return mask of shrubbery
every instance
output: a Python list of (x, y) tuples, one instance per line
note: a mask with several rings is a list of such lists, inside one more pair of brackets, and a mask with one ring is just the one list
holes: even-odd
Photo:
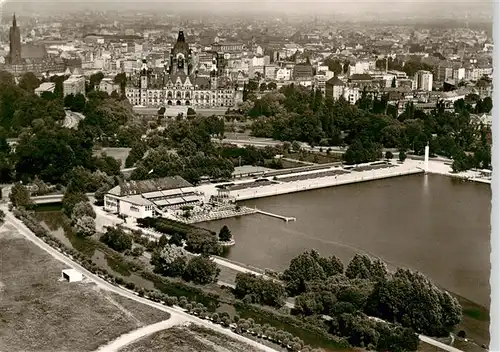
[(285, 288), (281, 283), (271, 279), (266, 279), (262, 277), (257, 277), (256, 275), (248, 273), (238, 273), (236, 276), (236, 282), (235, 295), (239, 298), (245, 298), (253, 303), (262, 304), (273, 306), (278, 308), (283, 306), (287, 297)]
[(132, 240), (130, 236), (124, 232), (121, 228), (117, 227), (108, 227), (105, 233), (101, 236), (100, 241), (104, 243), (111, 248), (119, 252), (122, 252), (126, 250), (130, 250), (132, 247)]

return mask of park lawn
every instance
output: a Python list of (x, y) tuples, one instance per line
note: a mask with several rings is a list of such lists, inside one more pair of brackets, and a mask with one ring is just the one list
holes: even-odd
[(206, 352), (257, 352), (259, 350), (251, 346), (222, 334), (203, 327), (192, 324), (188, 326), (178, 326), (158, 332), (139, 340), (119, 350), (119, 352), (162, 352), (166, 351), (187, 352), (197, 352), (201, 351)]
[(48, 352), (53, 351), (92, 351), (126, 333), (143, 326), (169, 318), (169, 314), (121, 297), (117, 297), (101, 290), (94, 284), (85, 281), (74, 283), (59, 281), (61, 270), (67, 267), (27, 240), (15, 230), (5, 225), (0, 228), (0, 305), (0, 351)]

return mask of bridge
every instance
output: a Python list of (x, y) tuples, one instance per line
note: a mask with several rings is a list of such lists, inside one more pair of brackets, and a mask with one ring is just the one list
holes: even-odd
[[(49, 195), (37, 196), (31, 197), (31, 199), (33, 203), (38, 205), (43, 204), (50, 204), (63, 202), (62, 201), (64, 195), (62, 194), (51, 194)], [(93, 197), (95, 193), (86, 193), (87, 197)]]

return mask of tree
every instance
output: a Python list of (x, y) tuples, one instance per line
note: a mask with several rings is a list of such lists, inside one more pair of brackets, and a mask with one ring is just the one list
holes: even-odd
[(81, 93), (79, 93), (75, 95), (71, 102), (71, 103), (70, 107), (72, 111), (78, 112), (82, 112), (85, 110), (86, 100), (85, 96)]
[(351, 260), (348, 265), (345, 272), (346, 276), (351, 279), (357, 278), (366, 279), (371, 279), (371, 264), (372, 264), (371, 260), (368, 256), (359, 254), (355, 254), (355, 256)]
[(158, 241), (158, 248), (164, 248), (168, 243), (168, 238), (164, 235), (162, 235)]
[(114, 79), (114, 83), (119, 85), (120, 87), (121, 94), (122, 96), (125, 95), (125, 90), (127, 82), (127, 78), (126, 73), (120, 73), (116, 75)]
[(402, 150), (399, 153), (399, 160), (400, 162), (404, 162), (405, 161), (407, 157), (406, 153)]
[(391, 85), (392, 88), (396, 88), (396, 77), (393, 77)]
[(183, 276), (186, 268), (187, 262), (187, 253), (183, 248), (172, 245), (171, 246), (167, 245), (168, 246), (160, 247), (156, 250), (155, 250), (151, 258), (151, 263), (154, 267), (155, 272), (165, 276), (175, 277), (179, 277)]
[(196, 115), (196, 111), (193, 108), (189, 107), (188, 106), (187, 115), (188, 118)]
[(5, 217), (6, 215), (4, 211), (2, 210), (0, 210), (0, 224), (3, 224), (5, 221)]
[(208, 255), (211, 254), (218, 255), (221, 253), (222, 249), (218, 242), (217, 235), (209, 236), (204, 233), (200, 234), (201, 233), (192, 233), (186, 240), (186, 249), (193, 253), (204, 254)]
[(320, 256), (314, 250), (309, 252), (305, 252), (294, 258), (287, 269), (283, 273), (282, 278), (290, 295), (295, 296), (307, 290), (305, 286), (307, 281), (320, 280), (325, 280), (326, 275), (322, 267), (319, 263), (317, 259)]
[(158, 116), (159, 117), (164, 117), (164, 116), (166, 109), (163, 105), (162, 108), (161, 106), (157, 112)]
[(261, 83), (260, 86), (260, 91), (262, 92), (267, 90), (267, 86), (266, 83)]
[(69, 108), (71, 108), (73, 106), (73, 102), (74, 98), (75, 97), (73, 93), (69, 94), (64, 97), (64, 107)]
[(31, 198), (30, 192), (28, 190), (25, 186), (18, 182), (12, 186), (11, 191), (9, 198), (12, 203), (15, 207), (28, 207), (32, 205), (33, 204)]
[(254, 303), (263, 304), (275, 307), (281, 307), (284, 305), (286, 297), (286, 291), (283, 285), (279, 282), (254, 275), (250, 273), (239, 273), (236, 275), (235, 286), (235, 293), (236, 297), (241, 298), (249, 297), (250, 301)]
[(72, 221), (76, 222), (76, 220), (81, 218), (85, 216), (90, 217), (94, 220), (96, 218), (96, 214), (91, 204), (88, 202), (81, 201), (74, 206), (72, 211), (71, 216)]
[(144, 251), (144, 248), (139, 246), (138, 246), (134, 248), (133, 247), (132, 254), (133, 256), (138, 257), (142, 255), (143, 255)]
[(96, 73), (91, 75), (89, 81), (89, 88), (90, 90), (94, 90), (95, 86), (98, 86), (104, 77), (104, 74), (100, 71)]
[(96, 200), (96, 204), (102, 206), (104, 203), (104, 197), (108, 192), (111, 188), (111, 186), (109, 185), (104, 185), (100, 187), (95, 191), (94, 196)]
[(81, 192), (74, 192), (74, 193), (68, 190), (66, 190), (62, 200), (62, 210), (65, 215), (66, 213), (66, 216), (71, 217), (73, 213), (73, 210), (78, 203), (83, 202), (87, 203), (88, 202), (88, 198), (85, 193)]
[(276, 90), (277, 88), (277, 84), (275, 82), (271, 82), (267, 84), (268, 91), (269, 90)]
[(96, 227), (94, 218), (90, 216), (84, 215), (83, 217), (77, 218), (75, 223), (74, 228), (77, 234), (84, 237), (91, 236), (96, 233)]
[(0, 70), (0, 83), (4, 83), (8, 85), (15, 85), (15, 81), (14, 77), (10, 72), (2, 70)]
[(183, 245), (184, 235), (183, 237), (180, 233), (174, 232), (176, 233), (173, 233), (168, 241), (168, 244), (177, 246), (182, 247)]
[(258, 82), (255, 80), (249, 80), (248, 85), (247, 83), (246, 88), (249, 92), (253, 92), (258, 90), (257, 89), (259, 88)]
[(129, 235), (124, 232), (121, 228), (115, 227), (108, 227), (106, 232), (101, 236), (100, 241), (104, 243), (111, 248), (119, 252), (122, 252), (126, 250), (130, 250), (132, 247), (132, 240)]
[(213, 283), (217, 282), (218, 274), (219, 276), (220, 270), (216, 264), (213, 260), (206, 256), (200, 255), (201, 256), (196, 256), (190, 259), (187, 265), (183, 276), (186, 281), (192, 281), (195, 283), (204, 285), (205, 284)]
[(26, 91), (30, 93), (34, 93), (35, 89), (39, 87), (40, 86), (40, 82), (36, 76), (31, 72), (25, 72), (21, 77), (19, 81), (19, 87)]
[(391, 151), (387, 151), (385, 154), (385, 158), (388, 160), (394, 159), (392, 158), (394, 157), (392, 152)]
[(231, 232), (227, 226), (225, 224), (221, 229), (219, 233), (219, 240), (224, 242), (228, 242), (231, 240), (232, 236)]
[(420, 273), (400, 268), (386, 280), (378, 282), (368, 298), (365, 308), (365, 313), (392, 322), (400, 323), (405, 328), (412, 328), (416, 333), (432, 336), (447, 336), (452, 329), (461, 321), (462, 309), (457, 299), (451, 296), (448, 292), (441, 290)]

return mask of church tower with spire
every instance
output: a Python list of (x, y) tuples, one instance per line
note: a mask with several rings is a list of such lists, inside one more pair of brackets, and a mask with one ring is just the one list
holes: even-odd
[(177, 41), (171, 51), (170, 60), (170, 74), (179, 74), (190, 75), (192, 70), (192, 53), (186, 40), (183, 31), (179, 31)]
[(17, 25), (17, 22), (15, 14), (13, 14), (13, 20), (12, 25), (10, 29), (9, 36), (10, 46), (10, 50), (8, 58), (10, 64), (22, 64), (21, 51), (21, 40), (20, 29)]

